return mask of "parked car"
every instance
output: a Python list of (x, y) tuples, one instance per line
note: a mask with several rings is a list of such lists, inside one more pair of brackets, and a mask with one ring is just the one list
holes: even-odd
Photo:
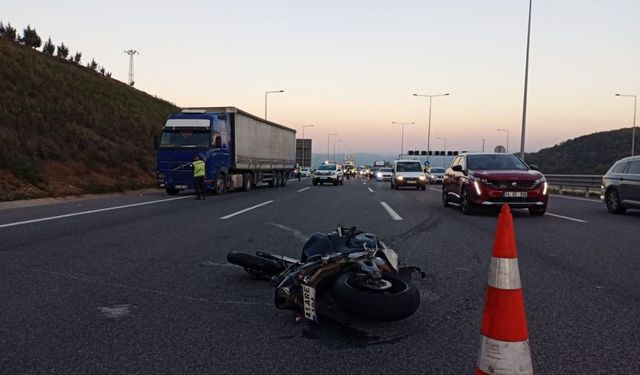
[(427, 174), (427, 182), (430, 184), (441, 184), (443, 181), (444, 174), (446, 169), (445, 168), (437, 167), (432, 167), (428, 173)]
[(608, 211), (613, 214), (623, 214), (626, 210), (631, 208), (640, 209), (640, 156), (634, 156), (621, 159), (615, 163), (603, 177), (601, 189), (601, 200), (605, 203)]
[(376, 174), (376, 181), (390, 181), (392, 174), (392, 168), (380, 168), (378, 172)]
[(344, 177), (341, 165), (330, 163), (320, 165), (313, 175), (312, 180), (312, 185), (324, 184), (325, 182), (332, 183), (334, 185), (343, 184)]
[(391, 189), (398, 189), (401, 187), (414, 187), (417, 189), (426, 189), (426, 177), (423, 171), (423, 166), (419, 160), (396, 160), (393, 162), (392, 175), (390, 179)]
[(452, 202), (460, 204), (463, 213), (468, 215), (473, 213), (476, 208), (483, 207), (498, 207), (505, 203), (514, 208), (527, 208), (532, 216), (542, 216), (546, 212), (548, 201), (548, 187), (545, 176), (537, 170), (536, 165), (528, 165), (515, 155), (503, 153), (464, 153), (454, 158), (449, 168), (447, 168), (444, 176), (442, 192), (442, 201), (445, 208)]

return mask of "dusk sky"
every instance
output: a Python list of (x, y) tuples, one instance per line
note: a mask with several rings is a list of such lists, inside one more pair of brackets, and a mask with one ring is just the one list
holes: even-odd
[[(30, 23), (45, 41), (50, 36), (56, 45), (63, 41), (72, 52), (82, 51), (84, 64), (94, 58), (119, 80), (127, 81), (128, 57), (123, 50), (135, 49), (141, 52), (135, 61), (135, 87), (181, 106), (234, 106), (263, 117), (264, 113), (264, 91), (284, 89), (285, 93), (269, 95), (268, 118), (300, 131), (305, 123), (316, 125), (305, 129), (305, 136), (313, 139), (315, 152), (325, 152), (328, 133), (337, 133), (341, 151), (392, 153), (399, 152), (401, 128), (391, 122), (416, 122), (405, 128), (404, 149), (426, 149), (428, 99), (412, 97), (412, 93), (452, 95), (433, 99), (431, 149), (441, 149), (444, 136), (449, 150), (479, 150), (485, 137), (487, 150), (506, 142), (506, 134), (495, 129), (510, 129), (510, 151), (519, 151), (523, 93), (528, 0), (316, 1), (109, 1), (1, 1), (0, 20), (21, 30)], [(640, 94), (640, 0), (533, 0), (526, 151), (534, 151), (581, 135), (633, 125), (633, 98), (614, 97), (615, 93)]]

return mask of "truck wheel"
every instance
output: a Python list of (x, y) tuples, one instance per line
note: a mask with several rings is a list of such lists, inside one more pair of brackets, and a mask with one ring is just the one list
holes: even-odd
[(286, 172), (282, 172), (282, 181), (281, 186), (284, 187), (286, 186), (288, 179), (288, 173)]
[(282, 186), (282, 176), (281, 172), (276, 172), (275, 179), (276, 179), (275, 183), (275, 187), (278, 188)]
[(413, 314), (420, 307), (420, 293), (416, 286), (394, 273), (382, 272), (382, 279), (389, 286), (384, 289), (377, 290), (362, 284), (353, 272), (346, 272), (336, 279), (331, 290), (331, 294), (336, 304), (347, 313), (366, 319), (376, 321), (394, 321), (403, 319)]
[(253, 187), (253, 183), (251, 178), (251, 174), (249, 173), (245, 173), (243, 176), (243, 191), (247, 192), (251, 191)]
[(216, 183), (213, 190), (213, 194), (216, 195), (221, 195), (225, 193), (226, 193), (226, 176), (222, 173), (218, 173), (218, 175), (216, 179)]
[(166, 188), (165, 190), (168, 195), (178, 195), (180, 191), (179, 189), (170, 188)]

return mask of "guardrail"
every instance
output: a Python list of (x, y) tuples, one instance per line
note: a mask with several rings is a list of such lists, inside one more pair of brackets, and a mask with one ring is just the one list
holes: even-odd
[(558, 191), (561, 196), (566, 193), (575, 194), (584, 194), (585, 197), (589, 197), (595, 193), (599, 197), (603, 175), (571, 175), (549, 174), (545, 174), (548, 183), (551, 188)]

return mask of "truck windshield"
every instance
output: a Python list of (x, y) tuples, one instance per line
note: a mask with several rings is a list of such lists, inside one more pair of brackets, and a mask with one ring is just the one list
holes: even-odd
[(162, 148), (208, 148), (209, 144), (210, 136), (208, 131), (199, 131), (181, 129), (177, 130), (164, 130), (161, 137), (159, 147)]
[(467, 158), (467, 168), (471, 170), (528, 170), (528, 167), (517, 157), (511, 154), (489, 154), (487, 155), (469, 155)]
[(396, 171), (399, 172), (422, 172), (422, 168), (420, 163), (418, 162), (398, 162), (396, 165)]

